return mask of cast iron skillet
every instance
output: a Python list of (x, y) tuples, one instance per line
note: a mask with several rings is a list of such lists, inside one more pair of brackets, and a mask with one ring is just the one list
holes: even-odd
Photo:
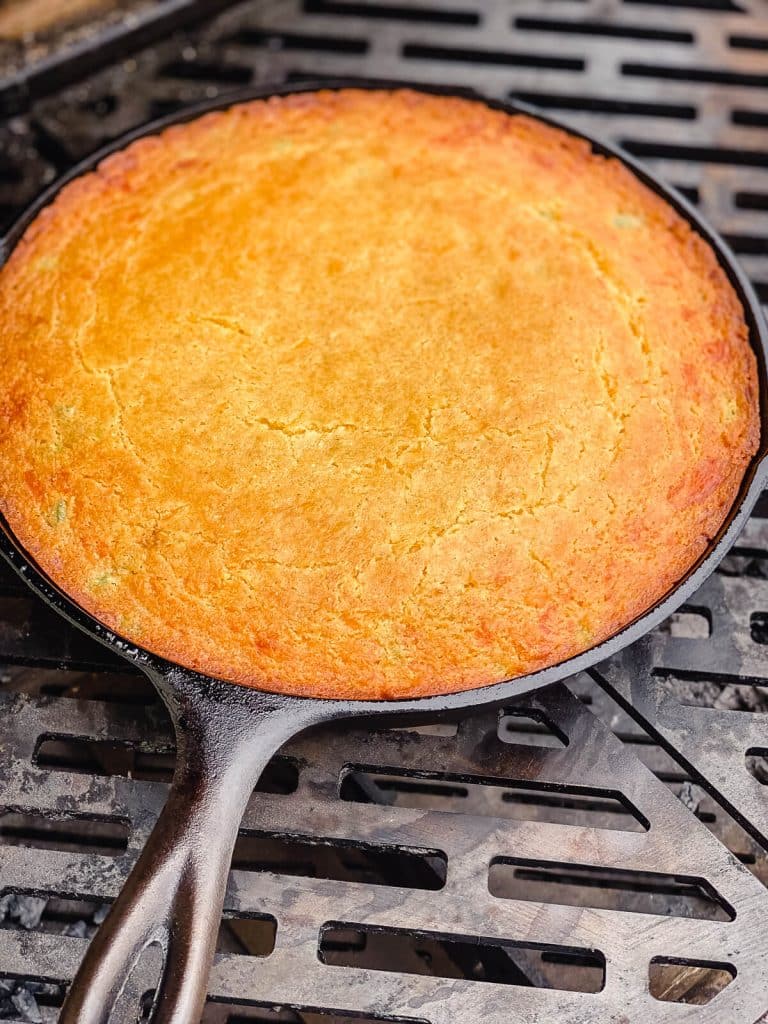
[[(596, 152), (618, 157), (647, 185), (675, 208), (711, 244), (743, 305), (759, 369), (762, 446), (747, 470), (737, 499), (725, 523), (700, 560), (664, 599), (610, 639), (556, 666), (483, 688), (442, 696), (393, 701), (327, 700), (271, 694), (210, 678), (156, 656), (113, 633), (64, 594), (27, 555), (6, 522), (0, 522), (0, 552), (43, 600), (76, 626), (137, 666), (154, 684), (172, 715), (178, 750), (176, 771), (165, 809), (109, 915), (91, 943), (61, 1013), (61, 1024), (106, 1024), (138, 957), (147, 946), (158, 942), (164, 951), (163, 975), (157, 991), (153, 1019), (156, 1024), (196, 1024), (202, 1011), (233, 848), (242, 814), (266, 763), (286, 740), (310, 726), (336, 719), (362, 717), (392, 722), (455, 714), (480, 705), (499, 705), (589, 667), (638, 639), (686, 601), (711, 573), (737, 537), (768, 478), (768, 334), (756, 296), (730, 251), (690, 204), (623, 153), (588, 138)], [(78, 165), (37, 200), (8, 233), (2, 246), (2, 263), (34, 217), (70, 179), (94, 168), (102, 158), (141, 136), (235, 102), (278, 94), (342, 87), (393, 88), (404, 83), (353, 81), (237, 93), (154, 122), (120, 139)], [(553, 124), (559, 124), (522, 105), (476, 100), (509, 113), (524, 112)], [(416, 86), (426, 92), (467, 96), (462, 90)]]

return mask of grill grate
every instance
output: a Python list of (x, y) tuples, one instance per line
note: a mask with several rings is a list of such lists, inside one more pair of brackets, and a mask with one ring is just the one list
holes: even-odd
[[(761, 718), (768, 708), (768, 520), (757, 515), (720, 571), (661, 630), (593, 672), (496, 712), (469, 715), (458, 725), (375, 731), (328, 726), (291, 742), (271, 764), (245, 816), (230, 881), (205, 1022), (329, 1024), (585, 1021), (702, 1021), (751, 1024), (768, 1011), (768, 858), (768, 747)], [(731, 241), (763, 296), (768, 298), (768, 108), (762, 88), (768, 81), (766, 4), (741, 1), (479, 0), (265, 0), (235, 5), (140, 52), (136, 35), (122, 37), (121, 60), (93, 74), (94, 52), (63, 57), (71, 87), (46, 98), (44, 76), (26, 93), (0, 69), (0, 103), (19, 112), (0, 123), (0, 218), (7, 221), (42, 185), (95, 147), (148, 118), (249, 83), (344, 76), (445, 83), (533, 102), (640, 155), (687, 194)], [(0, 1018), (53, 1021), (86, 943), (118, 890), (163, 804), (174, 755), (167, 720), (148, 683), (40, 606), (4, 568), (0, 571), (0, 799)], [(158, 960), (152, 954), (138, 965), (122, 1003), (121, 1020), (135, 1020), (139, 1001), (148, 1017)], [(189, 17), (199, 18), (206, 4), (187, 3)]]

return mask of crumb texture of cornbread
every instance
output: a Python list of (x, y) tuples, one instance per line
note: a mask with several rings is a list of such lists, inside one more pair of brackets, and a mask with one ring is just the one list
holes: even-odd
[(36, 218), (0, 273), (0, 508), (24, 547), (59, 586), (111, 629), (162, 656), (214, 676), (272, 691), (349, 698), (394, 698), (464, 690), (524, 674), (575, 655), (616, 632), (661, 598), (698, 559), (725, 519), (759, 439), (756, 367), (739, 301), (706, 242), (619, 162), (594, 155), (587, 144), (527, 116), (511, 116), (477, 102), (410, 92), (352, 90), (311, 93), (242, 104), (138, 140), (71, 184)]

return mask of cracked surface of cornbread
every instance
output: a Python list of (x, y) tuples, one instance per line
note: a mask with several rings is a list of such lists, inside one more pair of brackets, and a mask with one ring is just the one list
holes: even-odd
[(135, 142), (65, 188), (35, 220), (1, 272), (0, 507), (20, 541), (57, 584), (109, 627), (160, 655), (215, 676), (273, 691), (347, 698), (406, 697), (478, 687), (559, 662), (611, 635), (662, 597), (702, 554), (730, 508), (759, 439), (756, 368), (740, 304), (708, 245), (617, 161), (594, 155), (587, 144), (531, 118), (495, 111), (478, 102), (402, 91), (341, 90), (244, 103)]

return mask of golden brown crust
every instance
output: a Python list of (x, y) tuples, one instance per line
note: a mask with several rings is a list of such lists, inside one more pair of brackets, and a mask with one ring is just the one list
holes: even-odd
[(587, 144), (525, 116), (512, 117), (469, 101), (411, 93), (344, 90), (249, 103), (140, 140), (67, 187), (33, 223), (0, 275), (3, 366), (0, 388), (0, 507), (27, 549), (58, 584), (113, 629), (166, 657), (217, 676), (271, 690), (339, 697), (402, 697), (476, 687), (558, 662), (612, 634), (662, 596), (698, 558), (722, 523), (758, 442), (756, 368), (739, 302), (710, 249), (681, 218), (617, 162), (593, 155)]

